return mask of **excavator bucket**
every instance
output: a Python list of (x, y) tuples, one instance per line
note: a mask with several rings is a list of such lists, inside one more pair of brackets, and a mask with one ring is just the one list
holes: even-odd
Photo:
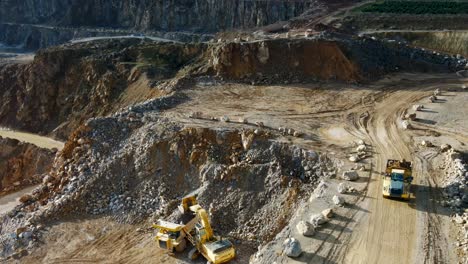
[(198, 205), (198, 202), (195, 194), (191, 196), (187, 196), (182, 199), (181, 203), (178, 207), (179, 211), (183, 214), (185, 214), (190, 211), (190, 207), (196, 205)]

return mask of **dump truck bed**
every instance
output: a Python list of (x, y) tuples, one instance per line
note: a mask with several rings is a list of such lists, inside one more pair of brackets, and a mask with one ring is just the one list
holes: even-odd
[(393, 160), (387, 160), (386, 171), (384, 172), (388, 175), (391, 175), (393, 169), (394, 170), (404, 170), (404, 178), (411, 177), (412, 173), (412, 162), (407, 161)]

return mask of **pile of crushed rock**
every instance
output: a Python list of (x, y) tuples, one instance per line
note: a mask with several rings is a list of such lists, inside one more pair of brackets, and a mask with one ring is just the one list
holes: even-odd
[(67, 215), (92, 215), (113, 216), (117, 222), (133, 223), (161, 218), (170, 219), (182, 197), (197, 190), (200, 203), (209, 210), (212, 223), (220, 234), (231, 237), (238, 243), (247, 243), (257, 245), (268, 242), (286, 225), (300, 201), (311, 194), (321, 178), (336, 175), (336, 167), (333, 159), (315, 152), (275, 141), (276, 135), (267, 130), (259, 129), (217, 129), (185, 127), (160, 117), (157, 106), (165, 107), (173, 99), (163, 98), (148, 103), (147, 107), (137, 107), (110, 117), (91, 119), (71, 136), (64, 149), (57, 155), (51, 172), (27, 200), (3, 219), (1, 238), (3, 242), (2, 258), (34, 246), (43, 232), (42, 228), (50, 219), (63, 217)]
[(451, 208), (455, 213), (452, 217), (453, 222), (460, 228), (456, 246), (466, 254), (468, 251), (468, 165), (464, 159), (463, 154), (455, 150), (448, 145), (442, 145), (441, 149), (444, 153), (444, 160), (442, 166), (446, 173), (443, 184), (445, 201), (443, 201), (443, 205)]

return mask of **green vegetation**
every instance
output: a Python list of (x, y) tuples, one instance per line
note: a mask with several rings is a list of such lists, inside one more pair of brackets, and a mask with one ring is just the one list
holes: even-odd
[(356, 9), (355, 11), (365, 12), (380, 13), (410, 14), (468, 14), (468, 2), (455, 2), (429, 1), (384, 1), (364, 5)]

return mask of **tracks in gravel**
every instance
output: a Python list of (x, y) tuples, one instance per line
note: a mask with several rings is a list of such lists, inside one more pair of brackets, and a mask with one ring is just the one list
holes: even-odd
[[(343, 238), (341, 249), (332, 249), (328, 257), (329, 262), (349, 263), (446, 263), (450, 259), (444, 250), (448, 245), (447, 235), (442, 233), (441, 227), (443, 223), (437, 202), (441, 195), (431, 171), (430, 162), (434, 155), (416, 155), (410, 145), (411, 139), (407, 132), (402, 131), (398, 126), (397, 121), (411, 104), (427, 95), (427, 91), (436, 88), (427, 84), (421, 89), (401, 90), (389, 92), (381, 101), (370, 107), (363, 107), (345, 117), (349, 127), (349, 132), (360, 137), (366, 137), (375, 148), (376, 155), (373, 161), (375, 171), (371, 172), (366, 190), (357, 201), (356, 205), (369, 211), (369, 213), (361, 212), (350, 213), (350, 217), (358, 223), (353, 225), (353, 232), (347, 237)], [(399, 201), (384, 199), (381, 193), (381, 181), (380, 172), (384, 171), (387, 159), (402, 159), (413, 160), (415, 182), (416, 187), (413, 193), (417, 196), (408, 203)]]
[(441, 193), (438, 189), (437, 181), (434, 177), (434, 173), (431, 164), (432, 159), (438, 154), (433, 152), (424, 153), (415, 155), (419, 165), (421, 165), (420, 170), (426, 172), (427, 178), (420, 178), (420, 183), (424, 186), (428, 186), (425, 188), (415, 190), (416, 193), (426, 192), (429, 199), (419, 201), (418, 206), (422, 209), (427, 208), (427, 210), (422, 211), (421, 219), (424, 225), (423, 230), (424, 237), (422, 239), (423, 249), (423, 253), (422, 255), (423, 259), (422, 263), (448, 263), (450, 262), (446, 252), (444, 252), (444, 248), (442, 244), (448, 244), (441, 230), (443, 222), (438, 212), (441, 209), (437, 202), (442, 199)]

